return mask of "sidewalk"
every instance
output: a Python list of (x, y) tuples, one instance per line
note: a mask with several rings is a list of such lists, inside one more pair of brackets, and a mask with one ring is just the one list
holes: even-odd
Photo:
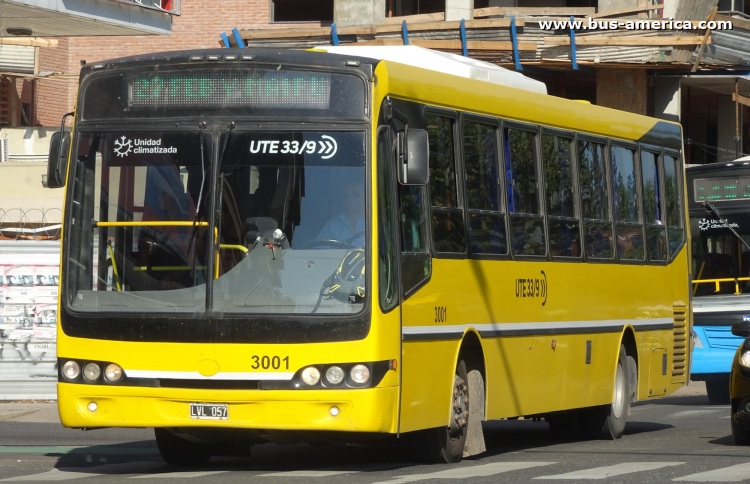
[(11, 402), (5, 403), (0, 403), (0, 422), (4, 421), (44, 423), (60, 423), (56, 401), (42, 401), (44, 402), (22, 403)]

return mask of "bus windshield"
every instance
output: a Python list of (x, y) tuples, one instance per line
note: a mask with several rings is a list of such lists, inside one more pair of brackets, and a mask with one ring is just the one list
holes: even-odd
[(750, 243), (750, 225), (745, 214), (724, 215), (726, 223), (709, 215), (691, 216), (692, 252), (693, 293), (696, 297), (701, 296), (735, 294), (742, 294), (750, 292), (750, 252), (746, 247), (726, 225), (727, 222), (742, 238), (746, 243)]
[(68, 251), (67, 301), (73, 310), (87, 312), (103, 311), (137, 313), (170, 312), (200, 313), (210, 309), (228, 313), (357, 313), (363, 308), (365, 286), (365, 137), (363, 132), (298, 131), (209, 133), (197, 131), (113, 131), (81, 132), (74, 157), (71, 215)]

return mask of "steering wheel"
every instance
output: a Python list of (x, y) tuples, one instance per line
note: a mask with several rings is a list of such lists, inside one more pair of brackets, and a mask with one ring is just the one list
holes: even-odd
[(357, 247), (349, 242), (333, 239), (314, 239), (306, 242), (302, 245), (302, 249), (309, 249), (319, 247), (341, 248), (344, 249), (354, 248)]

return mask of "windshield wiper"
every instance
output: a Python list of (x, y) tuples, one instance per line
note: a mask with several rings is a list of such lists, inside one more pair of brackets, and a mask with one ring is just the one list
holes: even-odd
[(750, 245), (734, 230), (726, 219), (721, 215), (716, 207), (712, 203), (708, 202), (703, 202), (702, 204), (704, 208), (709, 214), (712, 213), (717, 216), (722, 223), (729, 229), (748, 250), (750, 250)]

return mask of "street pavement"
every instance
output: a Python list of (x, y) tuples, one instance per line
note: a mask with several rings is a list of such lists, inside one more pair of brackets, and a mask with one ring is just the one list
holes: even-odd
[(637, 403), (633, 408), (625, 436), (619, 440), (565, 442), (553, 439), (546, 423), (520, 420), (485, 422), (486, 453), (454, 465), (427, 465), (411, 461), (394, 441), (372, 446), (263, 444), (253, 447), (252, 456), (242, 458), (216, 457), (200, 469), (174, 469), (161, 462), (151, 429), (104, 429), (92, 431), (65, 429), (59, 424), (55, 403), (0, 403), (0, 482), (40, 482), (63, 481), (92, 483), (137, 482), (129, 479), (190, 479), (190, 483), (243, 483), (249, 480), (263, 484), (316, 483), (396, 484), (413, 482), (528, 483), (550, 480), (570, 483), (597, 480), (605, 484), (628, 483), (699, 482), (750, 482), (750, 447), (738, 447), (733, 444), (729, 423), (729, 406), (709, 404), (702, 383), (694, 383), (665, 399)]

